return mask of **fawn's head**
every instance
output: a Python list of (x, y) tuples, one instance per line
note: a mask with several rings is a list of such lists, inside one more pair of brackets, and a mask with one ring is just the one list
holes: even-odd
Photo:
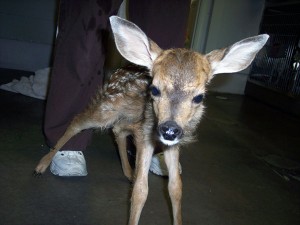
[(150, 88), (153, 101), (153, 106), (157, 121), (157, 130), (160, 141), (166, 145), (174, 145), (186, 140), (190, 137), (202, 115), (204, 107), (202, 102), (205, 92), (205, 87), (215, 74), (224, 73), (231, 73), (240, 71), (246, 68), (250, 65), (256, 54), (264, 45), (268, 39), (268, 35), (261, 35), (245, 39), (227, 48), (213, 51), (205, 55), (185, 49), (176, 49), (162, 50), (156, 43), (149, 39), (141, 29), (134, 24), (128, 21), (115, 16), (111, 16), (110, 20), (117, 48), (123, 57), (131, 62), (148, 68), (153, 79)]

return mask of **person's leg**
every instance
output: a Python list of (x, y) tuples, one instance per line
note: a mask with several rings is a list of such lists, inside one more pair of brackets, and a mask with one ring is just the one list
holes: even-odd
[[(91, 98), (95, 93), (98, 87), (101, 88), (103, 80), (103, 69), (105, 58), (105, 45), (103, 43), (107, 36), (109, 24), (109, 16), (116, 13), (122, 0), (114, 0), (110, 1), (102, 0), (92, 0), (88, 1), (76, 0), (61, 0), (59, 10), (59, 32), (57, 37), (54, 55), (54, 62), (51, 76), (50, 87), (47, 99), (44, 124), (44, 132), (48, 144), (52, 149), (56, 143), (66, 130), (74, 116), (82, 112), (89, 103)], [(54, 157), (50, 166), (50, 169), (53, 174), (61, 176), (83, 176), (87, 175), (86, 165), (84, 157), (81, 151), (85, 149), (91, 138), (92, 134), (92, 130), (87, 130), (75, 136), (62, 147), (62, 151), (57, 153)]]
[(184, 47), (185, 40), (187, 29), (187, 24), (191, 0), (129, 0), (129, 20), (137, 25), (154, 41), (163, 49), (172, 48), (179, 48)]
[[(57, 141), (63, 134), (73, 117), (80, 112), (86, 107), (97, 88), (102, 86), (103, 76), (103, 67), (105, 59), (105, 46), (102, 44), (108, 33), (109, 22), (108, 17), (116, 13), (122, 0), (109, 1), (103, 0), (101, 1), (61, 0), (59, 18), (59, 31), (56, 42), (53, 67), (51, 77), (51, 81), (46, 106), (44, 126), (44, 132), (49, 146), (53, 147)], [(89, 142), (92, 134), (90, 129), (79, 134), (70, 140), (62, 149), (73, 150), (84, 150)]]

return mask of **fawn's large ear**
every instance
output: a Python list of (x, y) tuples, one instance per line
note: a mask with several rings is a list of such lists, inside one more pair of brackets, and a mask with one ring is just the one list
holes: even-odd
[(212, 71), (212, 75), (222, 73), (232, 73), (240, 71), (247, 68), (251, 63), (260, 49), (264, 46), (268, 39), (270, 35), (264, 34), (248, 38), (247, 38), (238, 42), (227, 48), (213, 51), (207, 54), (206, 56), (211, 65)]
[(133, 23), (119, 17), (115, 16), (111, 16), (110, 21), (115, 41), (117, 48), (121, 55), (129, 61), (133, 63), (138, 65), (145, 66), (151, 70), (153, 62), (162, 50), (158, 46), (157, 44), (150, 40), (142, 30), (138, 26)]

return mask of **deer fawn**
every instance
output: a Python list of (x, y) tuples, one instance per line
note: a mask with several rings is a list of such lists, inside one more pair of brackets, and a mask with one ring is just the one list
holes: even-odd
[[(181, 208), (182, 184), (179, 169), (179, 146), (190, 141), (203, 112), (204, 108), (202, 101), (205, 93), (205, 87), (216, 74), (238, 72), (248, 67), (257, 53), (267, 41), (269, 36), (265, 34), (248, 38), (238, 42), (227, 48), (216, 50), (204, 55), (185, 49), (175, 49), (163, 50), (145, 35), (141, 29), (134, 24), (113, 15), (110, 20), (115, 42), (118, 50), (124, 58), (133, 63), (144, 67), (130, 66), (117, 70), (103, 88), (98, 93), (87, 109), (75, 117), (64, 134), (50, 152), (43, 157), (35, 169), (35, 174), (40, 175), (46, 170), (57, 151), (73, 136), (85, 129), (96, 128), (104, 129), (112, 127), (118, 146), (123, 172), (129, 180), (135, 179), (132, 193), (129, 225), (137, 225), (148, 194), (148, 173), (155, 143), (160, 142), (164, 152), (165, 160), (169, 173), (168, 189), (173, 209), (173, 225), (182, 225)], [(135, 173), (133, 173), (128, 161), (126, 147), (126, 136), (133, 135), (137, 151)]]

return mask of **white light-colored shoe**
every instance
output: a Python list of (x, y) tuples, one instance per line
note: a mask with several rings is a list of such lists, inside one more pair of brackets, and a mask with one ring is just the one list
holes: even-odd
[(50, 170), (54, 175), (61, 176), (85, 176), (87, 175), (86, 162), (83, 153), (80, 151), (58, 151), (53, 158), (52, 162), (50, 166)]
[[(164, 159), (164, 154), (162, 151), (161, 153), (155, 154), (152, 158), (150, 167), (150, 171), (155, 174), (161, 176), (168, 176), (168, 171), (167, 166)], [(179, 164), (179, 169), (181, 175), (182, 172), (182, 168), (180, 162)]]

